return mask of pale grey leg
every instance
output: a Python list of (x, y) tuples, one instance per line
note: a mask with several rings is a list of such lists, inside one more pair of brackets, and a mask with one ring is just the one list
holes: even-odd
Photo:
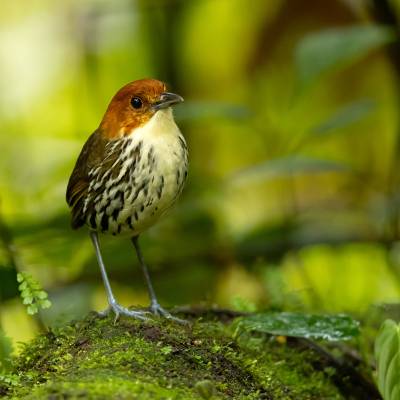
[(109, 309), (115, 313), (115, 320), (117, 320), (120, 315), (124, 315), (144, 320), (149, 319), (144, 315), (148, 312), (138, 311), (132, 311), (120, 305), (116, 300), (113, 294), (112, 290), (107, 274), (101, 254), (100, 250), (98, 237), (97, 232), (91, 231), (90, 236), (94, 246), (97, 259), (100, 269), (106, 292), (108, 297)]
[(162, 308), (157, 299), (150, 277), (147, 266), (145, 263), (139, 244), (138, 240), (139, 236), (132, 237), (132, 242), (135, 248), (138, 260), (141, 266), (146, 282), (151, 303), (150, 304), (150, 310), (153, 314), (158, 315), (164, 316), (166, 318), (171, 319), (180, 323), (187, 323), (187, 321), (178, 318), (173, 316), (166, 310)]

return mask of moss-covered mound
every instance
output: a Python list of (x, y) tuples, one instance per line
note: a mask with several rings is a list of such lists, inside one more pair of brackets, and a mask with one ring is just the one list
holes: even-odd
[[(0, 392), (9, 398), (28, 399), (180, 399), (184, 400), (197, 399), (342, 399), (357, 398), (344, 392), (345, 384), (339, 380), (333, 366), (328, 368), (318, 352), (297, 342), (266, 336), (233, 338), (231, 325), (219, 321), (215, 318), (199, 318), (187, 327), (158, 318), (146, 323), (124, 317), (115, 325), (111, 316), (103, 319), (91, 313), (87, 318), (41, 336), (25, 347), (15, 364), (16, 382), (0, 384)], [(360, 393), (362, 399), (373, 398)]]

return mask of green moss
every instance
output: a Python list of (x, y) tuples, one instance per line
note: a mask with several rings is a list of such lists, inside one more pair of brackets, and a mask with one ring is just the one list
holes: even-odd
[(311, 350), (298, 348), (285, 343), (281, 344), (272, 337), (244, 337), (234, 340), (228, 325), (214, 320), (197, 320), (190, 326), (183, 326), (164, 320), (156, 320), (146, 323), (124, 318), (114, 325), (112, 318), (101, 319), (92, 313), (84, 320), (72, 323), (61, 329), (54, 330), (26, 345), (16, 362), (14, 374), (18, 376), (18, 384), (6, 386), (8, 398), (45, 399), (85, 398), (92, 399), (214, 399), (340, 399), (344, 398), (331, 380), (330, 374), (317, 370), (314, 366), (317, 355)]

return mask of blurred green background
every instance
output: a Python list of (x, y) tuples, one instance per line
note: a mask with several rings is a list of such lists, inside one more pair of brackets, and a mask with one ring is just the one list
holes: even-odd
[[(71, 231), (65, 196), (66, 183), (84, 141), (96, 129), (111, 97), (124, 83), (150, 76), (167, 82), (171, 90), (182, 95), (187, 101), (174, 112), (190, 147), (190, 174), (184, 194), (173, 210), (142, 237), (143, 251), (162, 305), (214, 305), (242, 310), (266, 309), (350, 313), (365, 321), (372, 314), (396, 313), (400, 290), (400, 176), (399, 85), (400, 61), (397, 2), (388, 0), (268, 0), (137, 0), (97, 1), (3, 0), (0, 7), (0, 326), (15, 341), (26, 341), (47, 325), (54, 325), (106, 306), (106, 297), (87, 230)], [(102, 236), (102, 249), (117, 298), (126, 305), (147, 305), (146, 288), (130, 241)], [(34, 318), (28, 316), (18, 294), (16, 272), (29, 271), (49, 293), (53, 306)]]

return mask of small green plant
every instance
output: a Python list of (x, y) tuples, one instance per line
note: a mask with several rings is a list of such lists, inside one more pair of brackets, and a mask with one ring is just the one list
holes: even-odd
[(375, 343), (375, 356), (377, 363), (377, 384), (384, 400), (396, 400), (400, 399), (400, 325), (396, 324), (393, 320), (386, 320), (381, 327)]
[(17, 274), (17, 279), (20, 284), (18, 288), (19, 288), (21, 299), (22, 297), (23, 304), (27, 306), (27, 314), (33, 315), (37, 313), (40, 308), (43, 309), (49, 308), (51, 305), (47, 292), (43, 290), (39, 282), (36, 280), (29, 274), (25, 272), (22, 272)]

